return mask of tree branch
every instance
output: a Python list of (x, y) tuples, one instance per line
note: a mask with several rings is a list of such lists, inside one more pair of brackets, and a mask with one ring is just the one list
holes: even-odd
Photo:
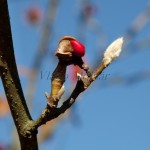
[(63, 113), (72, 106), (72, 105), (75, 101), (76, 99), (80, 94), (81, 93), (87, 89), (90, 85), (96, 78), (97, 77), (99, 76), (106, 67), (103, 62), (99, 65), (99, 66), (93, 73), (91, 77), (83, 76), (79, 77), (78, 81), (77, 82), (76, 86), (69, 98), (64, 102), (60, 108), (53, 108), (53, 109), (48, 106), (45, 108), (41, 115), (37, 120), (33, 122), (33, 126), (36, 128), (42, 125), (43, 124), (47, 123), (46, 122), (56, 118)]
[(16, 61), (15, 61), (13, 45), (11, 31), (10, 22), (9, 17), (7, 0), (0, 0), (0, 73), (2, 81), (11, 112), (19, 135), (21, 145), (21, 149), (24, 150), (37, 150), (38, 148), (37, 146), (36, 131), (33, 133), (29, 133), (25, 132), (26, 124), (27, 126), (30, 122), (32, 120), (27, 107), (23, 93), (20, 82), (16, 65)]
[(103, 70), (111, 64), (111, 62), (119, 56), (122, 49), (123, 42), (123, 38), (118, 38), (118, 39), (113, 42), (113, 43), (109, 45), (104, 54), (104, 56), (101, 63), (95, 71), (89, 76), (91, 77), (78, 75), (79, 78), (77, 82), (76, 86), (71, 95), (63, 104), (60, 108), (52, 108), (48, 106), (46, 107), (39, 118), (35, 121), (34, 120), (33, 126), (38, 127), (41, 125), (46, 123), (46, 122), (51, 120), (57, 117), (63, 113), (72, 106), (76, 99), (79, 95), (81, 93), (87, 89), (90, 85), (103, 71)]
[[(102, 72), (116, 57), (118, 57), (121, 51), (123, 40), (124, 39), (120, 38), (115, 41), (107, 48), (103, 58), (102, 62), (95, 71), (91, 74), (88, 67), (82, 63), (84, 65), (78, 65), (86, 71), (88, 76), (81, 76), (80, 74), (75, 88), (69, 98), (63, 103), (61, 107), (57, 108), (57, 104), (56, 107), (52, 107), (48, 104), (40, 116), (37, 120), (33, 121), (28, 110), (26, 103), (21, 86), (16, 65), (14, 54), (12, 38), (9, 18), (7, 0), (1, 0), (0, 3), (0, 73), (5, 91), (7, 98), (11, 111), (19, 136), (22, 150), (36, 150), (38, 149), (37, 140), (36, 133), (37, 135), (37, 128), (48, 121), (49, 121), (57, 117), (63, 113), (72, 106), (79, 94), (86, 90), (90, 85)], [(60, 75), (60, 70), (58, 69), (55, 75), (59, 74), (60, 78), (65, 72), (64, 70), (62, 75), (61, 73)], [(80, 63), (76, 57), (76, 64)]]

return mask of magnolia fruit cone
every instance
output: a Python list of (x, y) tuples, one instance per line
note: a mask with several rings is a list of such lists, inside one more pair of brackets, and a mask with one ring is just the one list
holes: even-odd
[(81, 57), (83, 57), (85, 53), (85, 48), (83, 44), (78, 41), (73, 37), (69, 36), (64, 36), (60, 41), (58, 45), (58, 48), (55, 54), (59, 59), (59, 62), (52, 75), (51, 88), (51, 92), (49, 97), (46, 93), (46, 96), (48, 100), (48, 105), (51, 107), (57, 107), (58, 102), (61, 97), (63, 94), (64, 90), (63, 85), (65, 81), (66, 71), (67, 66), (71, 64), (77, 65), (81, 68), (88, 72), (88, 67), (85, 66), (84, 62), (83, 62)]

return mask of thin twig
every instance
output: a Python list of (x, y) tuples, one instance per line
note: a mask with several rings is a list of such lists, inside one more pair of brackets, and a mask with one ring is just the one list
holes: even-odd
[(98, 67), (92, 74), (90, 77), (86, 76), (82, 76), (80, 75), (77, 82), (76, 86), (69, 98), (64, 102), (60, 108), (52, 108), (49, 106), (46, 107), (39, 118), (38, 119), (34, 121), (33, 126), (38, 127), (41, 125), (46, 123), (46, 122), (51, 120), (57, 117), (63, 113), (72, 106), (76, 99), (79, 95), (81, 93), (87, 89), (90, 85), (103, 71), (106, 67), (108, 67), (111, 62), (119, 56), (122, 49), (123, 42), (123, 38), (118, 38), (118, 39), (113, 42), (113, 43), (109, 45), (104, 54), (104, 56), (101, 63)]

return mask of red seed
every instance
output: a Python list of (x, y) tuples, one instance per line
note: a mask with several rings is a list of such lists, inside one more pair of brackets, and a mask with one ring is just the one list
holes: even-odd
[(70, 40), (70, 42), (72, 46), (73, 50), (73, 54), (79, 57), (83, 57), (85, 53), (85, 48), (83, 44), (76, 40)]

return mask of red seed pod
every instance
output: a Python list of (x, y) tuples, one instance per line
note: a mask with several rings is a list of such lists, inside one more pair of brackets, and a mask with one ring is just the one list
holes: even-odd
[(85, 48), (83, 44), (76, 40), (70, 40), (70, 42), (72, 46), (73, 50), (73, 54), (79, 57), (83, 57), (85, 53)]
[(83, 57), (85, 53), (85, 48), (83, 44), (78, 41), (74, 37), (70, 36), (64, 36), (60, 41), (58, 45), (57, 51), (56, 51), (55, 55), (61, 59), (67, 61), (71, 61), (73, 57), (71, 56), (73, 55), (79, 57)]

